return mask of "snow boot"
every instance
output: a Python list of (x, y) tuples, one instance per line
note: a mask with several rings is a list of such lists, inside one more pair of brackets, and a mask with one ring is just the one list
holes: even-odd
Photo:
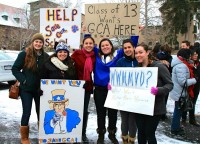
[(89, 112), (87, 112), (87, 114), (83, 116), (83, 121), (82, 134), (82, 141), (85, 142), (89, 142), (89, 140), (86, 135), (86, 133), (88, 118)]
[(20, 129), (21, 139), (21, 143), (24, 144), (31, 144), (29, 138), (29, 126), (21, 126)]
[(128, 136), (128, 144), (135, 144), (136, 137), (132, 137)]
[(128, 144), (128, 135), (124, 136), (123, 135), (121, 136), (122, 140), (122, 144)]
[(97, 133), (100, 135), (98, 135), (97, 144), (104, 144), (104, 134), (106, 133), (106, 129), (101, 129), (103, 130), (97, 129)]
[(116, 135), (115, 134), (117, 130), (117, 128), (113, 129), (107, 128), (109, 129), (107, 129), (109, 133), (108, 137), (112, 142), (114, 144), (119, 144), (118, 140), (116, 139)]

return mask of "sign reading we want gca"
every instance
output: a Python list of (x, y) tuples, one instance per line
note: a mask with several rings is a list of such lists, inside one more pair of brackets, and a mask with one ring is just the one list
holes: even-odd
[(106, 3), (104, 4), (87, 4), (85, 10), (85, 20), (87, 31), (87, 32), (91, 34), (102, 35), (109, 35), (113, 36), (116, 35), (120, 35), (129, 36), (138, 35), (139, 29), (139, 17), (140, 3)]

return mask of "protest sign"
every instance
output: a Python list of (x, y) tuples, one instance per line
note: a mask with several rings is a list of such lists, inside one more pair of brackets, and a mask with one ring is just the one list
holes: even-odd
[(107, 3), (103, 4), (86, 4), (85, 13), (85, 18), (86, 28), (88, 33), (93, 34), (108, 36), (120, 36), (124, 35), (125, 36), (129, 36), (138, 35), (139, 31), (139, 19), (140, 3)]
[(76, 80), (66, 80), (42, 79), (41, 82), (41, 88), (43, 91), (43, 96), (40, 97), (40, 112), (39, 135), (39, 143), (76, 143), (81, 142), (82, 130), (83, 113), (84, 99), (84, 91), (83, 87), (84, 81)]
[(105, 107), (121, 110), (126, 111), (144, 114), (149, 115), (153, 115), (154, 109), (155, 96), (150, 93), (150, 90), (152, 86), (156, 87), (157, 86), (157, 82), (158, 68), (153, 67), (137, 68), (126, 68), (122, 67), (120, 68), (110, 68), (110, 78), (111, 90), (109, 90), (107, 98), (105, 103)]
[(71, 9), (69, 8), (44, 8), (40, 9), (40, 31), (43, 35), (45, 39), (45, 46), (48, 47), (53, 47), (55, 42), (55, 41), (59, 41), (60, 39), (64, 39), (69, 47), (75, 49), (79, 49), (80, 42), (81, 22), (81, 10), (78, 8)]

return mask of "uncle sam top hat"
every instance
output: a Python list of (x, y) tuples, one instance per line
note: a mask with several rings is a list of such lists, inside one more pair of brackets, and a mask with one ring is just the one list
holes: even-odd
[(68, 100), (67, 98), (66, 100), (64, 96), (66, 91), (63, 89), (57, 89), (52, 91), (51, 90), (52, 96), (52, 100), (49, 100), (49, 103), (53, 102), (57, 103), (55, 102), (67, 102)]

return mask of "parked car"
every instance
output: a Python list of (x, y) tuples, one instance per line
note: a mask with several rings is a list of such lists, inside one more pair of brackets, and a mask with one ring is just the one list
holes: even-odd
[(5, 51), (0, 50), (0, 82), (8, 82), (9, 86), (10, 85), (15, 83), (16, 79), (12, 73), (11, 70), (14, 63), (15, 59), (10, 56), (4, 52)]

